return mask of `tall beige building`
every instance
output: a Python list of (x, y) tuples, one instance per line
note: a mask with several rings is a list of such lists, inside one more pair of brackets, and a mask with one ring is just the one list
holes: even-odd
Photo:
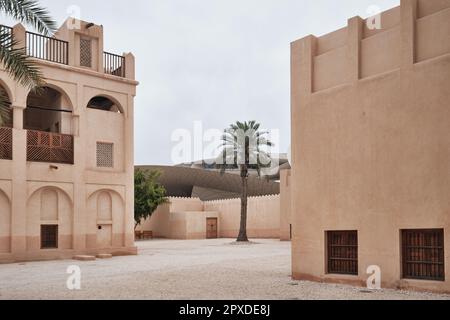
[(450, 291), (450, 0), (401, 0), (401, 6), (382, 13), (380, 29), (374, 19), (364, 20), (358, 17), (350, 19), (347, 27), (320, 37), (309, 36), (292, 43), (292, 124), (293, 168), (292, 173), (293, 247), (293, 278), (348, 283), (365, 285), (368, 278), (367, 269), (371, 266), (378, 266), (381, 271), (382, 286), (387, 287)]
[(134, 198), (133, 177), (133, 120), (134, 108), (133, 103), (137, 84), (134, 73), (134, 58), (132, 54), (116, 55), (104, 52), (103, 27), (90, 23), (69, 19), (59, 30), (54, 38), (49, 38), (26, 31), (21, 24), (11, 28), (0, 26), (1, 32), (11, 33), (30, 56), (34, 57), (45, 77), (46, 83), (39, 93), (32, 92), (13, 81), (0, 66), (0, 86), (11, 102), (10, 118), (0, 129), (0, 262), (69, 258), (81, 254), (96, 255), (101, 253), (122, 254), (135, 254), (133, 212)]

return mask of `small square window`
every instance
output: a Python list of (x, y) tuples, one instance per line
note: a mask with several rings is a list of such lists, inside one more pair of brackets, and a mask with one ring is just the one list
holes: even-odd
[(113, 168), (114, 167), (113, 154), (113, 150), (114, 148), (112, 143), (109, 143), (97, 142), (97, 167), (109, 168)]
[(58, 225), (41, 225), (41, 249), (57, 249), (58, 247)]

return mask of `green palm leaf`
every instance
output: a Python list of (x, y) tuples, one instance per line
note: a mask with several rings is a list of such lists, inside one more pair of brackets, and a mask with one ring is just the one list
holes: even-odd
[(3, 66), (6, 72), (16, 81), (25, 87), (34, 88), (43, 84), (43, 75), (33, 59), (27, 55), (24, 48), (17, 48), (17, 42), (11, 38), (11, 35), (4, 33), (0, 33), (0, 62)]
[(57, 28), (56, 22), (52, 19), (48, 11), (44, 8), (39, 5), (38, 1), (34, 0), (0, 0), (0, 11), (16, 20), (32, 26), (39, 32), (46, 35), (53, 35)]
[(11, 123), (11, 112), (10, 103), (7, 95), (5, 91), (0, 87), (0, 127)]
[[(19, 48), (18, 44), (10, 33), (0, 29), (0, 63), (8, 74), (16, 81), (25, 87), (36, 90), (44, 83), (43, 76), (33, 59), (27, 56), (25, 48)], [(50, 16), (47, 10), (39, 5), (38, 1), (32, 0), (0, 0), (0, 12), (14, 19), (26, 24), (33, 26), (37, 31), (46, 35), (52, 35), (56, 30), (56, 23)], [(0, 127), (9, 121), (10, 110), (10, 104), (4, 92), (0, 92)]]

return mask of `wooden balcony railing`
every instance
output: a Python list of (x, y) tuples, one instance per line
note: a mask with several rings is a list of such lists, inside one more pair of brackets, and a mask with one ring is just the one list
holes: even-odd
[(121, 77), (125, 77), (125, 57), (110, 53), (106, 52), (104, 52), (104, 57), (103, 55), (104, 63), (104, 71), (107, 75), (108, 74)]
[(12, 160), (12, 151), (13, 153), (12, 146), (12, 128), (2, 127), (0, 129), (0, 159), (7, 160)]
[(37, 131), (27, 130), (27, 161), (34, 162), (63, 163), (61, 164), (73, 164), (74, 160), (73, 136), (69, 135)]

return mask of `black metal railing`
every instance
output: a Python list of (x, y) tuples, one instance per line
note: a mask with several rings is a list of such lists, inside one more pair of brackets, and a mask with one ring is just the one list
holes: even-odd
[(13, 28), (7, 26), (1, 25), (0, 24), (0, 28), (1, 42), (2, 46), (9, 48), (11, 45), (13, 38)]
[(38, 34), (30, 32), (26, 32), (26, 51), (29, 56), (39, 59), (62, 64), (68, 65), (69, 61), (69, 42), (50, 37), (45, 36)]
[[(25, 37), (26, 54), (31, 57), (43, 60), (57, 63), (67, 65), (69, 64), (69, 42), (51, 37), (50, 37), (27, 31)], [(103, 52), (103, 65), (104, 73), (107, 74), (125, 78), (126, 74), (125, 58), (123, 55), (119, 55), (107, 52)], [(1, 37), (6, 39), (11, 43), (13, 40), (13, 28), (4, 25), (0, 25), (0, 34), (7, 34), (9, 37)]]
[(122, 56), (106, 52), (104, 52), (104, 57), (103, 55), (104, 63), (104, 71), (107, 75), (108, 74), (121, 77), (125, 77), (125, 58)]

